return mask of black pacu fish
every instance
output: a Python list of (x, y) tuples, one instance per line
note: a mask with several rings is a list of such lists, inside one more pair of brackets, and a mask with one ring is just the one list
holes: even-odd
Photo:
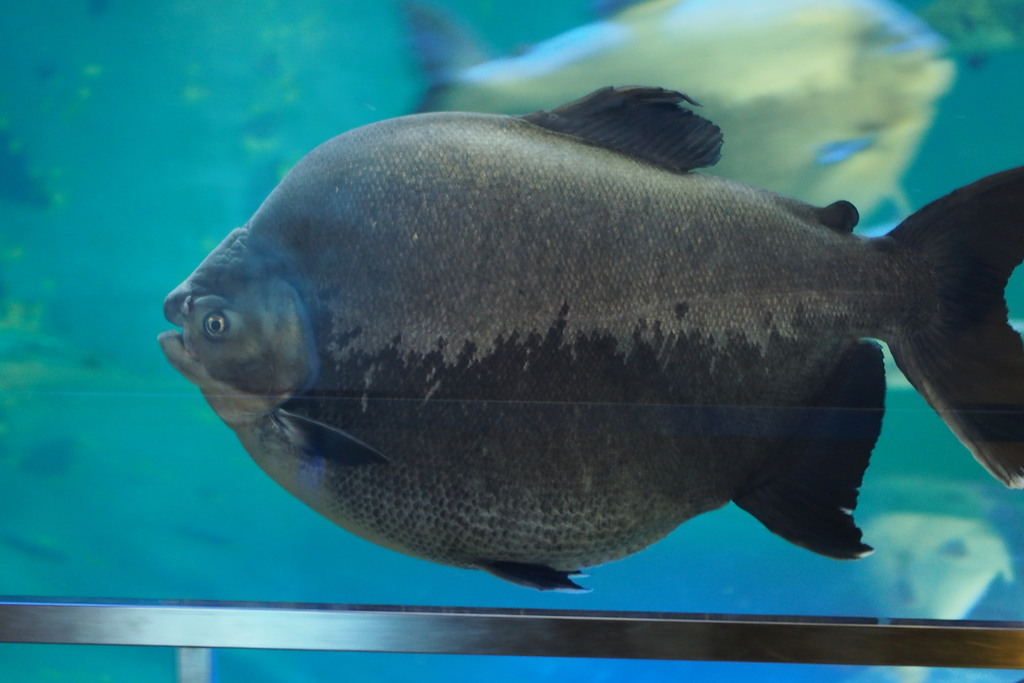
[(1024, 487), (1024, 346), (1008, 323), (1003, 288), (1024, 255), (1024, 167), (989, 176), (928, 205), (883, 238), (853, 236), (858, 212), (846, 201), (819, 208), (749, 186), (691, 171), (716, 162), (722, 142), (719, 130), (684, 106), (682, 94), (654, 88), (606, 88), (557, 109), (518, 117), (461, 113), (420, 114), (363, 126), (322, 144), (295, 166), (245, 226), (232, 232), (165, 301), (166, 318), (183, 329), (159, 337), (169, 361), (199, 388), (261, 468), (291, 493), (344, 528), (375, 543), (431, 561), (481, 570), (536, 588), (575, 588), (574, 571), (639, 551), (689, 518), (734, 501), (783, 538), (830, 557), (855, 558), (870, 552), (850, 514), (881, 423), (885, 371), (875, 338), (887, 341), (905, 374), (982, 464), (1009, 487)]

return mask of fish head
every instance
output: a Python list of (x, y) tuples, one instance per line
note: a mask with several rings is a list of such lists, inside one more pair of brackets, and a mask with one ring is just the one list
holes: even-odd
[(183, 283), (174, 289), (165, 299), (164, 310), (167, 320), (182, 329), (162, 333), (158, 340), (170, 364), (201, 390), (213, 409), (229, 426), (238, 427), (254, 422), (276, 409), (281, 403), (309, 387), (317, 375), (318, 363), (309, 317), (298, 290), (275, 262), (247, 246), (244, 228), (232, 232)]

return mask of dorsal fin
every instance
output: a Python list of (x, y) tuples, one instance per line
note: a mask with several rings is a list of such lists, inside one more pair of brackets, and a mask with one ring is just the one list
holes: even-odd
[(676, 172), (686, 172), (696, 168), (710, 166), (718, 161), (723, 140), (720, 128), (681, 105), (685, 102), (699, 106), (696, 101), (679, 92), (658, 88), (631, 86), (602, 88), (582, 98), (549, 111), (542, 110), (523, 116), (525, 120), (548, 129), (576, 137), (586, 142), (646, 161)]

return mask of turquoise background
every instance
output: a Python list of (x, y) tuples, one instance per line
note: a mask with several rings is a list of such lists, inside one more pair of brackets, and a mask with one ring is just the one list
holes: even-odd
[[(429, 564), (367, 544), (318, 517), (262, 474), (193, 387), (168, 366), (154, 340), (168, 326), (162, 315), (162, 300), (230, 229), (243, 223), (284, 171), (315, 144), (355, 126), (410, 112), (425, 85), (408, 53), (396, 4), (369, 0), (81, 2), (6, 3), (0, 37), (0, 183), (26, 178), (30, 191), (0, 199), (0, 594), (23, 596), (242, 600), (903, 617), (898, 605), (880, 603), (868, 562), (837, 563), (789, 545), (733, 506), (693, 520), (647, 551), (592, 571), (586, 595), (542, 594), (498, 581), (488, 575)], [(228, 651), (217, 653), (220, 681), (660, 680), (688, 676), (698, 680), (899, 680), (894, 673), (843, 667)], [(990, 479), (915, 392), (892, 389), (882, 436), (863, 486), (858, 520), (902, 508), (942, 513), (949, 486), (977, 502), (968, 513), (983, 519), (1004, 538), (1020, 576), (1024, 499)], [(991, 53), (979, 67), (964, 65), (903, 185), (915, 207), (982, 175), (1024, 163), (1024, 51)], [(172, 650), (1, 645), (0, 678), (6, 681), (174, 681)], [(592, 19), (585, 2), (465, 0), (445, 3), (500, 51), (535, 42)], [(998, 580), (969, 618), (1024, 620), (1024, 590)], [(933, 672), (930, 680), (1014, 680), (1011, 672)], [(1017, 272), (1007, 292), (1012, 318), (1024, 319), (1024, 272)]]

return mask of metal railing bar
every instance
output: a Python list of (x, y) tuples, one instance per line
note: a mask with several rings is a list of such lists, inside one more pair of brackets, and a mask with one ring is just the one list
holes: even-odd
[(208, 648), (187, 647), (177, 649), (177, 683), (210, 683), (214, 681), (213, 666), (213, 651)]
[(683, 660), (1024, 669), (1024, 622), (978, 622), (845, 618), (470, 608), (192, 601), (38, 601), (21, 598), (0, 603), (0, 642), (148, 646), (187, 648), (232, 648)]

